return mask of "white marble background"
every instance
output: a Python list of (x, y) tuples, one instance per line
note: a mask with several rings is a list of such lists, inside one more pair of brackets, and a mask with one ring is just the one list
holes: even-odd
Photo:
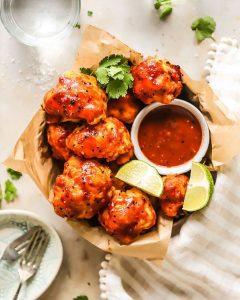
[[(206, 57), (208, 47), (211, 41), (205, 41), (199, 46), (195, 41), (194, 34), (190, 28), (192, 22), (195, 18), (209, 15), (216, 19), (217, 29), (214, 36), (218, 41), (223, 35), (240, 39), (240, 0), (176, 0), (174, 4), (175, 8), (169, 19), (165, 22), (159, 21), (157, 14), (153, 7), (153, 0), (82, 0), (81, 22), (82, 28), (88, 23), (105, 29), (132, 47), (146, 55), (155, 54), (165, 57), (182, 66), (189, 75), (196, 79), (200, 79)], [(64, 40), (44, 48), (36, 49), (22, 45), (13, 38), (12, 39), (0, 23), (0, 161), (4, 160), (11, 150), (15, 142), (30, 120), (34, 113), (39, 107), (45, 90), (55, 83), (58, 75), (70, 67), (72, 63), (81, 38), (82, 29), (74, 29), (72, 35)], [(90, 300), (99, 299), (98, 272), (104, 253), (82, 239), (61, 219), (54, 214), (51, 207), (28, 177), (24, 175), (16, 184), (19, 191), (19, 197), (11, 204), (4, 204), (2, 209), (13, 208), (20, 208), (38, 213), (57, 229), (62, 239), (64, 248), (64, 259), (62, 267), (55, 281), (46, 293), (42, 296), (40, 300), (62, 300), (71, 299), (81, 294), (87, 295)], [(6, 178), (5, 168), (0, 166), (0, 181), (3, 185)], [(94, 12), (92, 17), (87, 16), (88, 9)]]

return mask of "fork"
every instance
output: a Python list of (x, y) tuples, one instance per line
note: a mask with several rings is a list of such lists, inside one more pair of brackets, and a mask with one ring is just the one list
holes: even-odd
[(35, 275), (39, 267), (49, 241), (49, 237), (43, 229), (36, 231), (33, 235), (24, 253), (19, 262), (19, 266), (18, 271), (20, 279), (20, 282), (17, 290), (13, 299), (13, 300), (17, 299), (23, 283), (27, 281)]
[(24, 251), (31, 239), (31, 238), (35, 231), (39, 230), (42, 228), (39, 226), (34, 226), (27, 232), (23, 234), (23, 235), (16, 239), (8, 245), (4, 251), (0, 260), (14, 261), (20, 257), (24, 252)]

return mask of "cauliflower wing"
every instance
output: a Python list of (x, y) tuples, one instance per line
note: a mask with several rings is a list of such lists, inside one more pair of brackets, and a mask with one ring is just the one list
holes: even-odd
[(108, 117), (103, 121), (93, 126), (91, 125), (86, 125), (76, 128), (68, 137), (66, 141), (66, 146), (70, 149), (76, 154), (82, 157), (89, 158), (95, 158), (104, 159), (108, 162), (116, 160), (117, 164), (122, 164), (128, 161), (132, 157), (133, 153), (133, 146), (131, 142), (130, 135), (127, 129), (123, 123), (116, 118)]
[(142, 107), (141, 102), (132, 95), (134, 94), (128, 93), (125, 97), (121, 97), (118, 99), (111, 99), (108, 101), (107, 110), (107, 116), (111, 116), (116, 118), (125, 123), (131, 124), (141, 109)]
[(172, 217), (176, 217), (181, 213), (184, 199), (189, 179), (186, 175), (168, 175), (163, 178), (164, 182), (164, 189), (163, 193), (160, 198), (160, 203), (161, 209), (167, 216)]
[(57, 159), (62, 160), (67, 160), (71, 157), (72, 153), (71, 150), (66, 147), (66, 139), (68, 135), (72, 132), (74, 128), (74, 124), (67, 123), (64, 123), (60, 124), (52, 124), (48, 125), (47, 132), (47, 138), (52, 150), (52, 156)]
[(180, 67), (172, 64), (167, 61), (163, 61), (156, 58), (152, 58), (150, 57), (132, 68), (132, 74), (134, 78), (133, 91), (136, 97), (146, 104), (150, 104), (154, 102), (160, 102), (166, 104), (168, 104), (181, 93), (182, 87), (181, 74)]
[(94, 160), (83, 160), (73, 155), (65, 164), (63, 174), (57, 177), (54, 187), (54, 193), (53, 204), (55, 212), (60, 216), (72, 219), (87, 219), (91, 218), (98, 213), (98, 211), (106, 205), (112, 196), (113, 190), (112, 186), (111, 173), (110, 169), (107, 167)]
[(99, 221), (108, 233), (118, 240), (121, 244), (128, 244), (136, 240), (139, 235), (144, 231), (154, 226), (156, 222), (156, 214), (148, 197), (143, 192), (136, 188), (129, 189), (125, 192), (117, 191), (113, 197), (108, 204), (108, 206), (99, 212)]
[(98, 85), (95, 77), (84, 74), (71, 71), (67, 71), (60, 77), (57, 85), (45, 94), (43, 108), (50, 117), (48, 115), (48, 122), (64, 122), (68, 121), (77, 122), (84, 120), (91, 124), (95, 124), (106, 117), (107, 102), (107, 98), (106, 94)]

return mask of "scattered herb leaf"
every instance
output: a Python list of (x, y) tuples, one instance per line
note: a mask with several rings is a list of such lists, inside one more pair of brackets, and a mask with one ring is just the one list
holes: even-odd
[(116, 99), (127, 94), (128, 89), (132, 87), (133, 81), (133, 77), (131, 74), (131, 69), (128, 60), (124, 57), (120, 55), (110, 55), (112, 56), (105, 57), (100, 63), (95, 73), (98, 81), (106, 91), (110, 98)]
[(214, 32), (216, 28), (216, 23), (212, 17), (208, 16), (205, 17), (197, 19), (192, 23), (191, 28), (191, 29), (195, 31), (196, 36), (197, 40), (199, 43), (203, 41), (204, 39), (209, 38), (213, 39), (212, 35)]
[(84, 295), (81, 295), (77, 297), (72, 300), (88, 300), (88, 297)]
[(166, 5), (171, 4), (172, 0), (155, 0), (154, 5), (154, 6), (157, 10), (162, 6)]
[(87, 14), (88, 16), (92, 16), (93, 15), (93, 11), (88, 11)]
[(2, 205), (3, 195), (1, 185), (0, 186), (0, 209)]
[(168, 16), (171, 14), (173, 9), (171, 3), (172, 5), (172, 1), (170, 0), (155, 0), (154, 5), (155, 9), (159, 10), (160, 9), (159, 15), (161, 20), (163, 20)]
[(93, 73), (91, 69), (90, 68), (86, 68), (82, 67), (84, 68), (80, 68), (80, 72), (87, 75), (91, 75)]
[(15, 197), (16, 199), (17, 194), (17, 190), (15, 186), (14, 185), (11, 180), (7, 180), (5, 181), (5, 185), (4, 200), (5, 198), (6, 202), (10, 202), (14, 201)]
[(80, 29), (81, 27), (82, 26), (78, 23), (76, 23), (73, 27), (73, 28), (77, 28)]
[(12, 180), (18, 180), (22, 175), (23, 174), (19, 172), (10, 168), (8, 168), (7, 171), (10, 176)]
[(155, 9), (159, 10), (158, 9), (160, 8), (161, 4), (159, 0), (155, 0), (154, 5)]
[(172, 13), (172, 7), (170, 5), (166, 5), (165, 7), (164, 5), (160, 12), (160, 19), (163, 20)]

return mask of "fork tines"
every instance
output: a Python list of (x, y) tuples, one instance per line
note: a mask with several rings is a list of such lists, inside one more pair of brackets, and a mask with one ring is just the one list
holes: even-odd
[(29, 244), (26, 249), (20, 261), (20, 265), (27, 265), (32, 268), (36, 270), (39, 266), (46, 248), (49, 241), (49, 237), (47, 233), (41, 228), (35, 232), (32, 237)]

